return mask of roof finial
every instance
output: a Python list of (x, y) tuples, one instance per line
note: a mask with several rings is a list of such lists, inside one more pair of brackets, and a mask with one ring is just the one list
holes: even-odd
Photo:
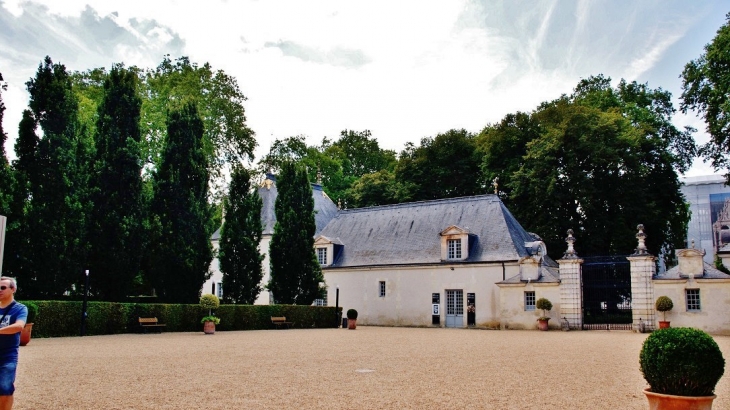
[(317, 184), (321, 186), (322, 184), (322, 175), (319, 163), (318, 165), (317, 174)]
[(499, 178), (497, 177), (495, 177), (492, 182), (492, 186), (494, 187), (494, 194), (497, 195), (498, 193), (498, 189), (499, 183), (498, 185)]
[(695, 249), (695, 241), (693, 238), (691, 241), (691, 248), (694, 249)]
[(340, 210), (342, 209), (342, 199), (340, 198), (338, 198), (338, 206), (337, 204), (338, 210)]

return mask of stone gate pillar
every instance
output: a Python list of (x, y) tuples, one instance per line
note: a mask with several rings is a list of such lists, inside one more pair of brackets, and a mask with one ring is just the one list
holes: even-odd
[(579, 258), (573, 246), (575, 241), (572, 230), (567, 230), (568, 236), (565, 241), (568, 243), (568, 249), (564, 254), (563, 258), (558, 260), (560, 272), (560, 313), (561, 321), (567, 320), (568, 324), (571, 329), (582, 329), (582, 299), (581, 295), (582, 281), (582, 266), (583, 260)]
[(631, 286), (632, 298), (632, 318), (634, 327), (634, 331), (650, 331), (654, 330), (655, 319), (654, 296), (652, 279), (656, 272), (655, 257), (648, 253), (645, 243), (646, 235), (643, 231), (644, 225), (637, 225), (639, 231), (636, 236), (638, 240), (638, 246), (634, 253), (627, 258), (630, 263)]

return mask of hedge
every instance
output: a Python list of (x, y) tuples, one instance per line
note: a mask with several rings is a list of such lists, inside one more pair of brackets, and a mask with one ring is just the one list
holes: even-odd
[[(98, 335), (139, 332), (138, 317), (157, 317), (159, 323), (166, 324), (166, 332), (184, 332), (203, 331), (199, 320), (208, 313), (198, 305), (97, 302), (88, 302), (85, 335)], [(272, 329), (270, 316), (285, 316), (289, 322), (293, 322), (293, 328), (334, 328), (341, 322), (342, 308), (327, 307), (290, 305), (221, 305), (213, 312), (221, 319), (221, 323), (215, 327), (217, 331)], [(33, 330), (33, 337), (58, 337), (79, 335), (82, 315), (82, 302), (74, 301), (19, 301), (23, 303), (34, 303), (39, 307)]]

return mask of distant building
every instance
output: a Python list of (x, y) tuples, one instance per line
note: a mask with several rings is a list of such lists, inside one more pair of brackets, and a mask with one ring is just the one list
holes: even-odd
[(704, 261), (713, 264), (717, 250), (726, 244), (730, 243), (730, 220), (724, 221), (730, 218), (729, 212), (730, 208), (730, 187), (726, 186), (724, 175), (708, 175), (707, 176), (685, 177), (680, 179), (683, 184), (681, 190), (690, 205), (691, 216), (687, 233), (687, 248), (692, 248), (694, 243), (694, 248), (705, 250)]
[[(261, 220), (263, 227), (262, 237), (258, 251), (265, 255), (262, 264), (264, 275), (261, 284), (262, 288), (267, 285), (270, 279), (270, 269), (269, 246), (276, 222), (275, 209), (275, 202), (278, 195), (275, 175), (267, 174), (265, 179), (258, 189), (258, 193), (262, 200)], [(315, 220), (316, 227), (315, 236), (326, 226), (328, 222), (338, 214), (338, 208), (322, 189), (321, 183), (312, 184), (312, 190), (314, 202)], [(202, 294), (214, 294), (223, 298), (225, 290), (222, 286), (222, 280), (223, 276), (219, 266), (219, 260), (214, 257), (210, 269), (213, 276), (203, 285)], [(259, 295), (255, 304), (260, 305), (274, 304), (270, 292), (265, 289)], [(220, 228), (213, 235), (211, 239), (213, 247), (217, 253), (219, 248), (220, 234)]]

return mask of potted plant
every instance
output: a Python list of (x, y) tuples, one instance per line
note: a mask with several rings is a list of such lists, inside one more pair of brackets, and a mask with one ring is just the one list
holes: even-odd
[(649, 402), (650, 409), (711, 409), (715, 387), (724, 372), (725, 361), (717, 344), (710, 335), (698, 329), (677, 327), (658, 330), (654, 332), (644, 341), (640, 354), (640, 370), (650, 386), (644, 390)]
[(347, 312), (348, 325), (348, 329), (356, 329), (356, 320), (358, 316), (358, 312), (354, 309), (349, 309)]
[(220, 324), (220, 319), (213, 315), (212, 310), (218, 308), (220, 304), (220, 301), (218, 297), (212, 294), (206, 294), (200, 297), (200, 306), (205, 309), (208, 309), (208, 315), (202, 318), (200, 322), (204, 324), (204, 330), (203, 328), (205, 334), (215, 334), (215, 325)]
[(667, 296), (661, 296), (655, 301), (655, 306), (656, 310), (663, 313), (663, 321), (659, 321), (659, 329), (664, 329), (670, 327), (670, 322), (666, 320), (665, 316), (667, 311), (670, 311), (673, 307), (673, 303), (671, 299)]
[(537, 319), (538, 325), (539, 330), (546, 331), (548, 330), (548, 322), (551, 318), (546, 315), (552, 309), (553, 305), (547, 298), (541, 298), (536, 301), (536, 308), (543, 310), (543, 315)]
[(20, 345), (23, 346), (27, 345), (31, 341), (32, 329), (33, 325), (38, 313), (38, 306), (32, 302), (28, 302), (23, 304), (28, 308), (28, 315), (26, 323), (24, 327), (21, 331), (20, 338)]

